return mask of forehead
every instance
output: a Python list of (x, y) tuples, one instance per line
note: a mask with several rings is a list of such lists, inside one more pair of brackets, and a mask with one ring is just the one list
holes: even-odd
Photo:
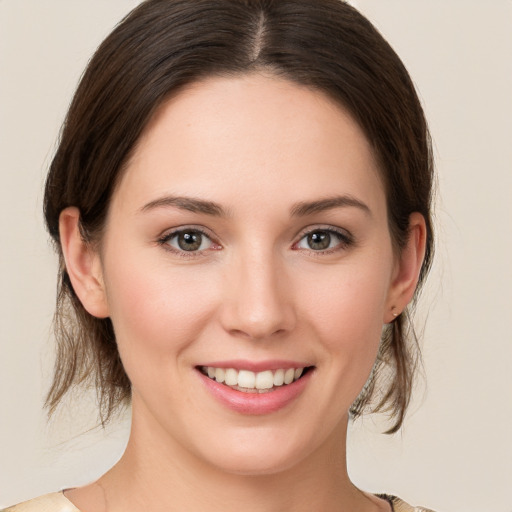
[(368, 200), (380, 200), (384, 191), (372, 148), (358, 125), (346, 111), (323, 93), (280, 78), (255, 73), (236, 77), (212, 77), (188, 86), (161, 106), (145, 129), (129, 162), (116, 192), (137, 202), (149, 201), (162, 194), (192, 194), (227, 203), (236, 198), (252, 201), (276, 198), (279, 193), (282, 200), (298, 201), (338, 193), (365, 194)]

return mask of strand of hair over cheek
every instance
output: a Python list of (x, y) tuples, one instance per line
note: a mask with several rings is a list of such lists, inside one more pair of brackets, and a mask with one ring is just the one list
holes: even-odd
[(361, 393), (352, 406), (350, 412), (353, 420), (366, 413), (382, 413), (387, 415), (391, 427), (383, 433), (392, 434), (398, 431), (403, 423), (411, 397), (418, 366), (422, 364), (421, 354), (415, 332), (407, 308), (391, 323), (384, 327), (377, 359), (367, 382)]

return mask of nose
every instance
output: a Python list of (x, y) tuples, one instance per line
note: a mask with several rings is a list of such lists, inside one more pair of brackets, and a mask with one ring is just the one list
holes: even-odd
[(250, 339), (259, 340), (267, 339), (278, 334), (282, 335), (293, 330), (296, 324), (296, 318), (294, 306), (293, 289), (288, 273), (276, 255), (269, 254), (258, 254), (253, 251), (251, 255), (241, 256), (235, 264), (230, 265), (225, 283), (225, 292), (221, 319), (224, 329), (233, 335), (242, 336)]

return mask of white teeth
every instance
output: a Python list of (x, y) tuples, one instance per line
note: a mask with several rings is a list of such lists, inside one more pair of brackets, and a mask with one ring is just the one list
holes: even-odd
[(256, 380), (255, 385), (256, 389), (269, 389), (273, 387), (274, 383), (273, 375), (271, 371), (264, 371), (256, 374)]
[(256, 377), (255, 373), (250, 371), (244, 370), (240, 370), (238, 373), (238, 385), (239, 387), (248, 388), (255, 388), (255, 385)]
[(220, 383), (224, 383), (229, 386), (236, 388), (259, 390), (267, 390), (289, 384), (300, 378), (304, 371), (304, 367), (298, 368), (278, 369), (274, 371), (268, 370), (256, 373), (248, 370), (237, 370), (233, 368), (229, 368), (203, 367), (203, 373), (207, 374), (209, 378), (213, 379)]
[(232, 386), (234, 386), (238, 384), (238, 372), (234, 369), (230, 368), (225, 370), (225, 377), (224, 381), (227, 385)]
[(283, 369), (279, 369), (275, 372), (274, 377), (274, 381), (273, 381), (275, 386), (282, 386), (284, 383), (284, 376), (285, 372)]
[(225, 373), (224, 369), (220, 368), (215, 368), (215, 379), (216, 381), (221, 383), (224, 382), (225, 377)]
[(294, 379), (295, 370), (292, 368), (285, 370), (284, 379), (284, 383), (286, 384), (290, 384)]

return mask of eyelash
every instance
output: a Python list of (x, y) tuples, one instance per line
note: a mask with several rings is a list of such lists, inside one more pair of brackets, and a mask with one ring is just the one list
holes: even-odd
[[(297, 250), (302, 250), (298, 246), (304, 239), (317, 233), (327, 234), (331, 237), (333, 235), (338, 239), (338, 243), (334, 246), (323, 250), (303, 249), (313, 255), (317, 256), (334, 253), (348, 248), (354, 244), (354, 240), (352, 236), (344, 230), (334, 228), (331, 226), (327, 227), (317, 227), (302, 232), (298, 241), (293, 244), (292, 249)], [(170, 241), (181, 234), (190, 233), (198, 233), (209, 240), (211, 244), (218, 246), (212, 249), (217, 251), (221, 248), (219, 244), (215, 242), (210, 234), (200, 227), (191, 226), (174, 230), (163, 235), (157, 241), (164, 249), (186, 259), (201, 257), (206, 256), (205, 252), (212, 248), (200, 250), (187, 251), (183, 249), (181, 250), (170, 245)]]
[[(165, 250), (173, 253), (183, 258), (187, 259), (200, 257), (206, 255), (205, 252), (209, 249), (205, 249), (198, 251), (191, 251), (181, 250), (171, 246), (169, 242), (174, 238), (181, 234), (190, 233), (197, 233), (209, 240), (212, 245), (219, 245), (212, 238), (210, 234), (200, 227), (191, 226), (189, 227), (180, 228), (166, 233), (157, 240), (158, 244), (162, 246)], [(212, 250), (218, 250), (217, 248)]]
[(316, 233), (328, 234), (330, 236), (334, 235), (338, 239), (338, 243), (333, 247), (322, 250), (304, 249), (314, 256), (318, 256), (335, 253), (339, 251), (345, 250), (352, 246), (355, 242), (351, 234), (344, 230), (338, 229), (331, 226), (327, 227), (323, 227), (319, 226), (302, 232), (299, 239), (293, 246), (297, 250), (301, 250), (296, 246), (303, 240)]

